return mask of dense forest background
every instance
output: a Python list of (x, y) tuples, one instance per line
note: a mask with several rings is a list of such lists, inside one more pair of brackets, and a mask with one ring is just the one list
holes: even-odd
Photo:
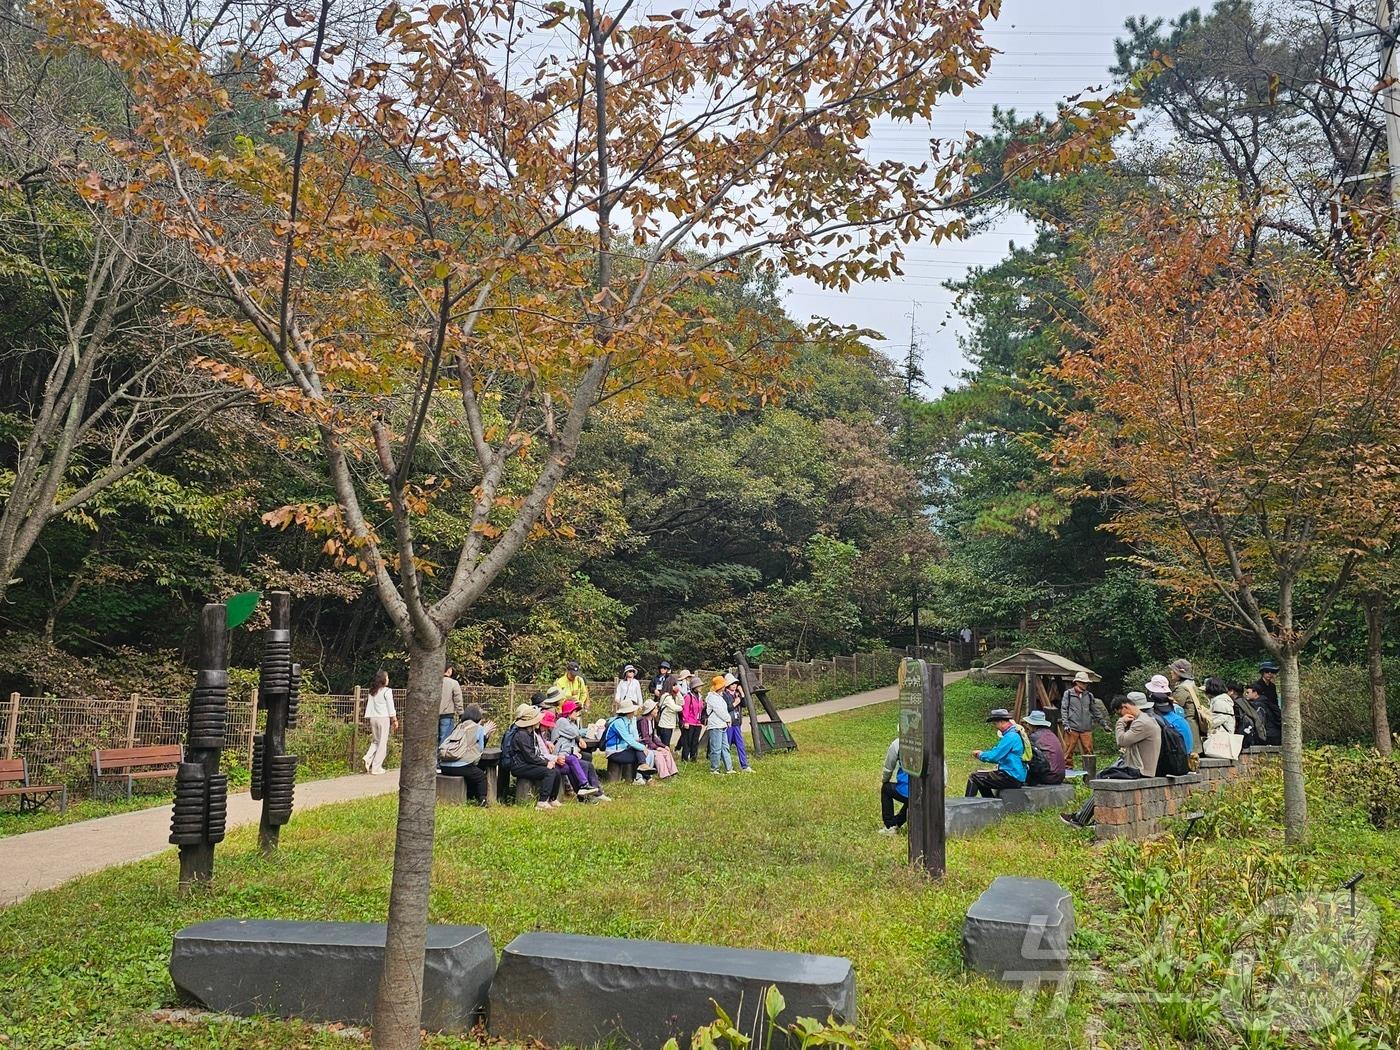
[[(735, 648), (763, 642), (772, 658), (812, 658), (916, 641), (931, 642), (970, 626), (989, 642), (988, 657), (1028, 642), (1070, 654), (1116, 681), (1130, 669), (1184, 653), (1221, 660), (1248, 660), (1256, 647), (1209, 607), (1174, 605), (1134, 560), (1136, 553), (1101, 529), (1111, 508), (1084, 499), (1044, 455), (1068, 406), (1044, 370), (1078, 340), (1073, 291), (1088, 243), (1113, 235), (1113, 220), (1136, 202), (1230, 194), (1249, 200), (1280, 184), (1296, 187), (1278, 206), (1275, 234), (1315, 248), (1335, 236), (1336, 211), (1308, 187), (1348, 183), (1356, 196), (1383, 191), (1381, 184), (1345, 180), (1374, 167), (1380, 124), (1355, 86), (1375, 78), (1355, 49), (1340, 51), (1317, 4), (1224, 2), (1171, 23), (1128, 21), (1115, 55), (1104, 56), (1124, 78), (1162, 52), (1176, 60), (1148, 89), (1138, 135), (1120, 144), (1117, 161), (1066, 178), (1018, 180), (986, 196), (966, 217), (974, 229), (1014, 211), (1036, 224), (1036, 240), (958, 281), (967, 369), (951, 390), (928, 390), (918, 367), (918, 346), (899, 363), (843, 343), (801, 341), (784, 380), (787, 397), (728, 411), (660, 398), (595, 413), (573, 471), (553, 499), (549, 529), (531, 543), (452, 637), (450, 657), (464, 678), (489, 682), (541, 680), (577, 658), (591, 674), (612, 676), (625, 660), (713, 664)], [(263, 517), (278, 508), (333, 503), (311, 448), (281, 429), (275, 410), (244, 401), (221, 409), (119, 480), (50, 521), (6, 588), (0, 614), (0, 689), (84, 695), (184, 689), (199, 604), (245, 589), (290, 589), (299, 659), (330, 689), (344, 689), (401, 658), (378, 601), (356, 569), (335, 564), (315, 530), (273, 528)], [(0, 490), (8, 499), (63, 327), (58, 290), (82, 286), (90, 264), (84, 210), (25, 181), (18, 145), (6, 137), (0, 220)], [(751, 278), (703, 291), (734, 341), (780, 334), (799, 342), (775, 285)], [(1340, 603), (1312, 656), (1317, 663), (1359, 664), (1365, 656), (1362, 592)], [(75, 492), (100, 473), (118, 435), (98, 425), (84, 434), (57, 495)], [(100, 399), (151, 354), (136, 323), (87, 398)], [(981, 147), (987, 172), (998, 172), (1009, 143), (1035, 136), (1037, 126), (1007, 111)], [(36, 201), (64, 230), (61, 253), (29, 236)], [(102, 84), (85, 78), (64, 104), (102, 108)], [(176, 390), (184, 365), (172, 354), (148, 382)], [(168, 303), (156, 291), (132, 311), (155, 317)], [(240, 632), (233, 660), (252, 662), (251, 634)], [(454, 502), (435, 504), (444, 534), (453, 530)], [(1394, 590), (1375, 580), (1390, 611)]]

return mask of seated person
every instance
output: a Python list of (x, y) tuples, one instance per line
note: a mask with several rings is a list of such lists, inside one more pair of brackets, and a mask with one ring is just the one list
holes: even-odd
[(578, 727), (567, 717), (557, 716), (551, 711), (544, 711), (540, 723), (542, 731), (549, 734), (549, 745), (552, 752), (563, 760), (563, 766), (573, 785), (579, 802), (610, 800), (604, 795), (591, 759), (586, 762), (577, 752)]
[(965, 793), (966, 797), (980, 796), (990, 798), (998, 797), (997, 791), (1024, 787), (1027, 773), (1022, 738), (1009, 711), (999, 708), (992, 711), (984, 721), (996, 725), (999, 736), (997, 743), (991, 748), (972, 752), (972, 756), (979, 761), (995, 763), (996, 769), (975, 771), (968, 777)]
[(1038, 751), (1042, 752), (1048, 764), (1048, 769), (1041, 770), (1029, 769), (1026, 781), (1027, 786), (1063, 784), (1065, 780), (1066, 758), (1063, 746), (1043, 710), (1034, 710), (1024, 720), (1029, 732), (1030, 744)]
[(645, 747), (637, 734), (636, 719), (637, 706), (629, 700), (624, 700), (619, 706), (617, 712), (607, 723), (604, 745), (605, 753), (610, 761), (618, 761), (635, 766), (635, 782), (640, 784), (646, 781), (645, 773), (653, 772), (655, 768)]
[(463, 776), (468, 800), (486, 805), (487, 774), (478, 764), (487, 738), (496, 728), (495, 723), (490, 721), (482, 722), (482, 711), (479, 705), (473, 703), (466, 706), (462, 721), (448, 735), (439, 748), (439, 771), (444, 775)]
[(657, 778), (662, 780), (677, 774), (678, 770), (672, 753), (659, 737), (656, 722), (658, 704), (656, 700), (648, 698), (642, 703), (640, 713), (636, 723), (639, 738), (650, 755), (656, 769)]
[(551, 753), (540, 731), (542, 712), (529, 704), (522, 704), (517, 709), (514, 724), (518, 730), (510, 738), (510, 772), (516, 779), (531, 781), (537, 785), (538, 795), (537, 809), (559, 808), (560, 774), (564, 764), (562, 758)]
[(899, 828), (907, 822), (907, 808), (909, 797), (909, 777), (899, 761), (900, 741), (897, 736), (887, 748), (881, 782), (882, 834), (896, 834)]
[[(1153, 775), (1158, 763), (1161, 747), (1161, 728), (1151, 713), (1151, 706), (1145, 694), (1135, 691), (1123, 696), (1116, 696), (1110, 706), (1110, 711), (1117, 720), (1114, 731), (1115, 739), (1120, 751), (1120, 758), (1099, 775), (1112, 778), (1115, 772), (1122, 778), (1132, 779)], [(1075, 827), (1089, 827), (1093, 824), (1094, 802), (1092, 796), (1076, 812), (1060, 814), (1063, 822)]]

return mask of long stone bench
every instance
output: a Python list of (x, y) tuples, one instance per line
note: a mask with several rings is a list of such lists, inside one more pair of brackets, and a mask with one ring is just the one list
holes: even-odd
[(783, 1023), (801, 1016), (854, 1020), (856, 1008), (854, 970), (849, 960), (836, 957), (539, 932), (522, 934), (505, 947), (490, 994), (490, 1031), (493, 1036), (519, 1042), (537, 1041), (554, 1046), (590, 1047), (602, 1043), (635, 1045), (653, 1050), (674, 1036), (686, 1047), (694, 1031), (716, 1019), (712, 999), (730, 1015), (739, 1030), (755, 1037), (755, 1049), (763, 1045), (765, 1034), (764, 993), (775, 984), (787, 1002)]
[(1069, 966), (1069, 942), (1075, 927), (1073, 901), (1069, 891), (1047, 880), (999, 875), (967, 911), (962, 934), (963, 955), (969, 968), (1006, 983), (1020, 985), (1063, 977)]
[[(169, 974), (180, 993), (213, 1011), (242, 1015), (258, 1014), (361, 1025), (370, 1023), (374, 1000), (383, 965), (385, 925), (376, 923), (317, 922), (221, 919), (188, 926), (175, 935)], [(485, 1007), (496, 961), (488, 931), (482, 926), (430, 925), (428, 931), (423, 1003), (423, 1028), (439, 1031), (467, 1031)]]
[(1004, 789), (998, 793), (1007, 813), (1037, 812), (1049, 809), (1063, 810), (1072, 806), (1075, 799), (1075, 788), (1072, 782), (1056, 785), (1036, 785), (1015, 789)]

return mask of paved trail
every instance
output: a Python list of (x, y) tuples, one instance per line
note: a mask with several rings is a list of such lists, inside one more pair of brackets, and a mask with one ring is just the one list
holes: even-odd
[[(3, 838), (0, 838), (0, 907), (15, 903), (31, 895), (105, 868), (134, 862), (168, 850), (170, 810), (167, 804)], [(358, 774), (297, 784), (295, 804), (297, 813), (319, 806), (356, 800), (398, 791), (398, 770), (392, 770), (380, 777)], [(790, 723), (895, 700), (896, 687), (888, 687), (781, 711), (783, 720)], [(229, 795), (227, 828), (258, 823), (261, 805), (245, 792)], [(955, 681), (966, 672), (948, 673), (947, 682)]]

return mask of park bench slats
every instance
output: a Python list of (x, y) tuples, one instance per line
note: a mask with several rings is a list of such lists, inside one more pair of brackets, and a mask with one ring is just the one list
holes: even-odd
[(66, 812), (67, 790), (65, 785), (36, 785), (30, 783), (25, 758), (0, 759), (0, 797), (18, 796), (21, 812), (36, 810), (57, 796), (60, 812)]
[(96, 798), (101, 781), (115, 779), (125, 783), (127, 797), (131, 798), (133, 782), (138, 779), (149, 779), (175, 776), (183, 755), (182, 747), (177, 744), (124, 748), (94, 749), (92, 763), (93, 794)]

